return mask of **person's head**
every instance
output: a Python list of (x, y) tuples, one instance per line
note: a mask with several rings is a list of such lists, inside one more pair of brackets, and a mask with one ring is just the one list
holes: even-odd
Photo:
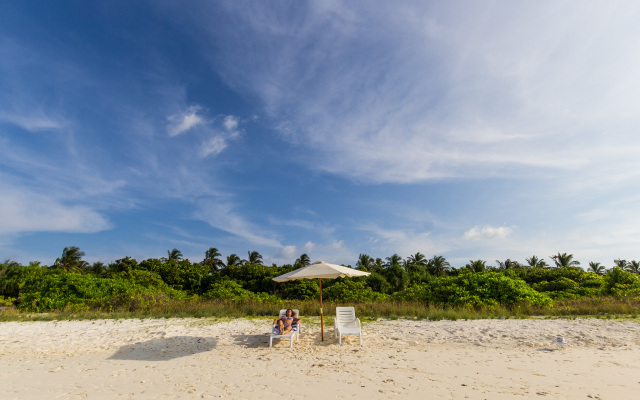
[(293, 310), (291, 309), (287, 309), (286, 312), (286, 316), (289, 317), (293, 317), (294, 315)]

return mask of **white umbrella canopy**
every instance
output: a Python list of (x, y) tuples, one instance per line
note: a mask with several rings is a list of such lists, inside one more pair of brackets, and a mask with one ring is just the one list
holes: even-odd
[(323, 318), (322, 295), (322, 279), (333, 279), (341, 277), (351, 277), (368, 276), (370, 273), (343, 266), (327, 263), (323, 261), (317, 261), (317, 262), (282, 275), (272, 278), (275, 281), (280, 282), (284, 282), (303, 279), (319, 279), (320, 297), (321, 334), (321, 340), (324, 340)]
[(343, 266), (327, 263), (323, 261), (319, 261), (307, 266), (273, 278), (274, 281), (281, 282), (303, 279), (334, 279), (340, 277), (347, 277), (368, 276), (370, 273)]

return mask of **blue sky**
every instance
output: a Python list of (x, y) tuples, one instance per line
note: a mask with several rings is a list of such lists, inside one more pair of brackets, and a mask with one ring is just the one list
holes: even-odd
[(0, 15), (0, 258), (27, 263), (35, 259), (50, 265), (66, 246), (79, 246), (88, 261), (108, 262), (127, 256), (142, 259), (165, 256), (169, 249), (178, 248), (191, 261), (201, 261), (208, 247), (217, 247), (224, 256), (259, 251), (267, 264), (291, 263), (304, 252), (312, 259), (354, 265), (360, 253), (383, 258), (396, 253), (404, 258), (417, 252), (444, 256), (456, 267), (472, 259), (521, 261), (533, 255), (547, 259), (558, 251), (571, 253), (585, 266), (591, 260), (611, 267), (615, 258), (640, 259), (640, 3), (632, 1), (495, 1), (307, 2), (303, 1), (247, 2), (233, 0), (215, 2), (145, 1), (111, 1), (1, 2)]

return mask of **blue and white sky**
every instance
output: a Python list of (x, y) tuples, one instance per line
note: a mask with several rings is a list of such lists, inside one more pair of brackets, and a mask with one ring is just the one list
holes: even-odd
[(0, 258), (26, 263), (34, 259), (50, 265), (66, 246), (80, 246), (89, 262), (108, 262), (127, 256), (143, 259), (163, 256), (176, 247), (189, 259), (200, 262), (209, 246), (245, 258), (248, 251), (259, 251), (268, 265), (291, 263), (304, 252), (312, 259), (355, 265), (360, 252), (383, 259), (397, 252), (403, 258), (415, 253), (444, 256), (456, 267), (474, 259), (523, 261), (534, 254), (547, 260), (558, 251), (572, 253), (584, 266), (591, 260), (611, 267), (615, 258), (640, 259), (640, 3), (636, 1), (398, 1), (292, 1), (252, 2), (236, 1), (110, 1), (0, 2)]

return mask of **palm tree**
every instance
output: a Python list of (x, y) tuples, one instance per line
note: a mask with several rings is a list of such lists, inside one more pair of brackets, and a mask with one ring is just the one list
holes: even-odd
[(496, 260), (499, 269), (506, 270), (514, 268), (520, 267), (520, 265), (517, 261), (513, 261), (509, 259), (507, 259), (503, 262), (499, 260)]
[(205, 257), (201, 264), (202, 265), (209, 266), (211, 272), (217, 271), (221, 267), (224, 265), (224, 264), (220, 258), (221, 254), (217, 248), (211, 247), (205, 252)]
[(422, 253), (418, 252), (413, 255), (411, 255), (404, 261), (406, 271), (410, 274), (411, 281), (415, 282), (422, 281), (427, 273), (427, 269), (428, 259)]
[(82, 260), (82, 257), (86, 254), (74, 245), (69, 247), (65, 247), (61, 257), (56, 259), (53, 267), (61, 269), (68, 272), (73, 272), (80, 271), (83, 267), (89, 266), (87, 262)]
[(477, 273), (486, 271), (487, 267), (486, 265), (486, 261), (479, 259), (477, 260), (470, 260), (468, 264), (465, 265), (465, 269), (466, 268), (471, 271)]
[(393, 256), (387, 257), (386, 256), (387, 263), (385, 263), (385, 267), (388, 269), (396, 266), (400, 266), (402, 262), (402, 259), (399, 255), (395, 254), (391, 255)]
[(7, 268), (12, 267), (17, 267), (21, 265), (18, 262), (8, 259), (4, 261), (3, 265)]
[(382, 259), (380, 258), (376, 258), (373, 266), (370, 272), (373, 272), (381, 274), (384, 272), (384, 263)]
[(554, 260), (556, 267), (568, 267), (581, 265), (579, 261), (573, 260), (573, 254), (562, 253), (558, 252), (558, 254), (549, 257)]
[(227, 258), (226, 266), (229, 267), (236, 266), (240, 266), (242, 263), (242, 259), (241, 261), (240, 257), (235, 254), (230, 254)]
[(182, 260), (183, 256), (181, 252), (177, 249), (175, 248), (167, 251), (168, 256), (165, 258), (166, 257), (161, 258), (162, 261), (166, 263), (167, 262), (172, 262), (170, 261), (177, 262), (181, 260)]
[(445, 274), (450, 269), (450, 265), (448, 261), (442, 256), (437, 256), (433, 255), (435, 256), (429, 260), (427, 267), (431, 274), (437, 276), (441, 276)]
[(597, 262), (589, 262), (589, 266), (588, 271), (599, 275), (605, 275), (606, 269), (606, 268), (599, 263)]
[(263, 258), (258, 251), (248, 251), (248, 259), (246, 260), (242, 260), (244, 261), (243, 263), (253, 264), (254, 265), (258, 265), (262, 263), (263, 262)]
[(615, 259), (614, 262), (615, 266), (620, 268), (624, 270), (626, 270), (628, 264), (626, 260), (620, 259)]
[(633, 260), (627, 263), (627, 271), (638, 274), (640, 274), (640, 262)]
[(356, 268), (363, 271), (367, 272), (371, 272), (375, 267), (375, 262), (373, 258), (366, 254), (360, 254), (358, 260), (356, 264)]
[[(3, 262), (5, 263), (0, 263), (0, 278), (7, 273), (8, 269), (12, 267), (19, 267), (20, 265), (18, 262), (8, 259)], [(0, 279), (0, 282), (2, 282), (2, 279)]]
[(532, 257), (528, 258), (526, 258), (526, 261), (529, 267), (534, 268), (544, 268), (548, 267), (548, 265), (543, 259), (539, 259), (537, 256), (533, 255)]
[(406, 264), (409, 265), (425, 266), (428, 264), (428, 260), (425, 255), (419, 252), (418, 252), (413, 255), (410, 255), (406, 260)]
[(92, 274), (100, 277), (105, 275), (107, 269), (104, 263), (99, 261), (93, 263), (90, 268)]
[(309, 265), (310, 265), (311, 261), (309, 257), (306, 253), (302, 253), (299, 258), (294, 262), (294, 266), (298, 267), (299, 268), (305, 267)]

